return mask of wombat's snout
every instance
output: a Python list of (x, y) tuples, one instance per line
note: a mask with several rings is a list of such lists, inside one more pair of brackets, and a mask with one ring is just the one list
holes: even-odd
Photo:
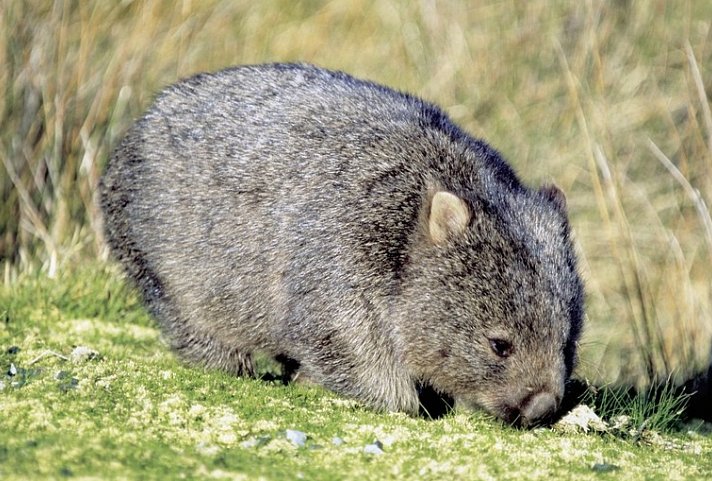
[(561, 402), (561, 396), (547, 390), (543, 390), (530, 394), (517, 403), (516, 401), (506, 410), (508, 414), (505, 418), (511, 423), (523, 427), (530, 427), (547, 423), (555, 414)]
[(521, 408), (520, 416), (522, 425), (526, 427), (545, 421), (555, 413), (559, 405), (559, 400), (551, 392), (540, 392), (529, 397)]

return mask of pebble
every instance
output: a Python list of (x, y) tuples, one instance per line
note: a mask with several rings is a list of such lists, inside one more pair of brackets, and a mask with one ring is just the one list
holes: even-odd
[(566, 433), (583, 432), (587, 433), (590, 429), (595, 432), (606, 432), (609, 428), (607, 424), (588, 406), (581, 404), (573, 409), (555, 424), (554, 423), (553, 429)]
[(98, 352), (88, 347), (84, 346), (76, 346), (70, 354), (70, 359), (76, 363), (83, 362), (95, 359), (99, 356)]
[(338, 437), (333, 437), (331, 441), (334, 446), (339, 446), (343, 444), (344, 444), (345, 441), (342, 438)]
[(241, 448), (251, 448), (260, 447), (266, 444), (270, 441), (270, 436), (257, 436), (259, 437), (254, 437), (240, 443)]
[(632, 422), (630, 417), (625, 415), (618, 415), (611, 420), (612, 425), (612, 429), (619, 431), (623, 431), (631, 426)]
[(253, 448), (258, 446), (259, 442), (257, 438), (252, 438), (247, 440), (240, 443), (240, 446), (244, 448)]
[(595, 472), (604, 473), (614, 471), (616, 471), (620, 469), (620, 467), (616, 465), (608, 463), (596, 463), (591, 466), (591, 470)]
[(7, 374), (10, 376), (14, 376), (17, 375), (17, 368), (14, 363), (11, 363)]
[(364, 453), (369, 454), (376, 455), (380, 455), (384, 454), (383, 448), (383, 444), (379, 441), (377, 439), (374, 443), (366, 445), (364, 448)]
[(296, 430), (286, 429), (286, 438), (290, 441), (297, 446), (302, 447), (306, 445), (307, 435), (303, 432)]
[(218, 446), (210, 444), (203, 442), (199, 442), (196, 446), (196, 451), (206, 456), (214, 456), (220, 453), (220, 449)]

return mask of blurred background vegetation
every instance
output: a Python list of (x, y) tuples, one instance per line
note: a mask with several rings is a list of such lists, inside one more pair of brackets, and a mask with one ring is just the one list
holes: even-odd
[(712, 220), (712, 117), (709, 100), (712, 89), (712, 3), (703, 1), (455, 1), (438, 0), (260, 1), (204, 1), (0, 0), (0, 271), (6, 285), (31, 272), (54, 277), (80, 263), (106, 258), (94, 195), (103, 166), (124, 132), (163, 86), (192, 73), (238, 64), (274, 61), (309, 61), (412, 92), (442, 105), (456, 122), (501, 150), (528, 183), (555, 182), (566, 191), (588, 290), (588, 325), (583, 341), (580, 374), (594, 381), (643, 384), (655, 379), (682, 379), (710, 363), (712, 331)]

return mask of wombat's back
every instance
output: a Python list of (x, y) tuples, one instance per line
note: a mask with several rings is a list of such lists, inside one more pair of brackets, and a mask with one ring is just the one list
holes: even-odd
[[(278, 64), (242, 67), (192, 77), (166, 89), (142, 119), (133, 127), (110, 162), (103, 183), (103, 202), (110, 242), (150, 300), (171, 290), (176, 303), (207, 294), (223, 296), (256, 292), (269, 299), (258, 303), (244, 301), (251, 306), (267, 304), (260, 316), (268, 316), (278, 299), (269, 298), (269, 288), (284, 271), (300, 272), (300, 278), (356, 284), (368, 281), (370, 288), (387, 292), (392, 281), (399, 276), (429, 183), (459, 192), (479, 187), (484, 193), (494, 180), (515, 191), (521, 187), (512, 172), (486, 144), (472, 140), (457, 129), (439, 109), (416, 98), (342, 74), (305, 65)], [(453, 149), (477, 149), (483, 156), (469, 164), (452, 164)], [(199, 278), (204, 289), (199, 295), (191, 284)]]
[[(240, 373), (251, 372), (249, 353), (257, 349), (299, 365), (304, 374), (332, 389), (389, 409), (418, 410), (414, 383), (426, 376), (420, 364), (437, 365), (428, 356), (448, 349), (435, 349), (436, 344), (463, 346), (465, 333), (490, 329), (482, 321), (508, 324), (507, 313), (483, 314), (482, 292), (489, 292), (495, 306), (516, 289), (557, 291), (558, 299), (542, 297), (537, 305), (556, 305), (538, 317), (562, 316), (557, 325), (542, 324), (537, 342), (574, 343), (579, 327), (571, 328), (567, 304), (580, 305), (580, 288), (565, 221), (554, 195), (527, 190), (493, 149), (463, 133), (437, 108), (414, 97), (342, 74), (304, 65), (264, 65), (198, 75), (166, 89), (143, 118), (136, 123), (111, 160), (100, 188), (109, 244), (139, 286), (151, 311), (159, 319), (175, 348), (186, 357)], [(445, 238), (447, 249), (428, 238), (427, 225), (434, 193), (449, 192), (464, 208), (463, 240)], [(447, 308), (461, 295), (467, 297), (457, 303), (471, 327), (454, 325)], [(556, 356), (550, 383), (558, 384), (573, 362)], [(456, 294), (446, 285), (469, 271)], [(535, 263), (543, 266), (536, 275), (516, 266)], [(446, 392), (450, 381), (425, 380)], [(410, 339), (403, 329), (430, 335)], [(410, 360), (413, 351), (425, 353), (422, 360)], [(477, 260), (482, 251), (495, 258)]]

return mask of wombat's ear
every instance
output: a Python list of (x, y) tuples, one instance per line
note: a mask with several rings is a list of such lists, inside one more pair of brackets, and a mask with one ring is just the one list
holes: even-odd
[(428, 224), (430, 238), (434, 244), (441, 244), (466, 230), (470, 220), (471, 215), (468, 207), (464, 200), (454, 194), (444, 191), (438, 191), (433, 196), (431, 202)]
[(567, 212), (567, 204), (566, 197), (563, 191), (557, 186), (553, 184), (549, 184), (551, 185), (546, 185), (541, 188), (540, 192), (544, 198), (550, 201), (563, 212)]

